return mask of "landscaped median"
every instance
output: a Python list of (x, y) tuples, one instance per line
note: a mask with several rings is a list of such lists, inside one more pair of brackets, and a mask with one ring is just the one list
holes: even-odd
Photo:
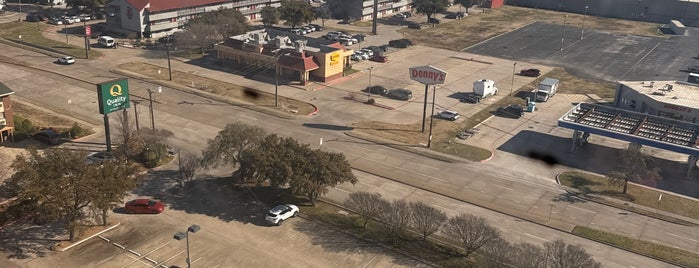
[[(47, 51), (69, 55), (78, 58), (85, 58), (85, 47), (80, 47), (49, 39), (43, 36), (42, 31), (49, 31), (46, 29), (56, 29), (42, 23), (22, 22), (11, 22), (9, 23), (0, 24), (0, 37), (11, 41), (18, 45), (23, 45), (32, 47)], [(89, 50), (89, 57), (94, 59), (99, 57), (103, 54), (98, 51)]]
[[(604, 204), (604, 200), (599, 199), (595, 199), (595, 195), (604, 196), (617, 199), (623, 202), (627, 202), (650, 208), (675, 214), (699, 220), (699, 201), (666, 192), (661, 191), (651, 188), (629, 183), (626, 195), (622, 193), (623, 186), (610, 184), (606, 178), (596, 175), (578, 172), (563, 172), (558, 177), (560, 184), (576, 189), (582, 194)], [(638, 211), (634, 210), (634, 212), (660, 218), (663, 216), (648, 210)], [(675, 220), (663, 218), (663, 220), (667, 220), (675, 222)], [(623, 209), (631, 208), (627, 206)]]
[(600, 242), (631, 251), (640, 254), (648, 256), (684, 267), (699, 267), (699, 254), (672, 247), (632, 238), (590, 228), (580, 226), (576, 226), (571, 232), (582, 237)]

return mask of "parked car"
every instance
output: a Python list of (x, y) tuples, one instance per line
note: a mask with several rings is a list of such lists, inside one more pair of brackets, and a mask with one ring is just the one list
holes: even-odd
[(362, 59), (360, 60), (365, 60), (369, 59), (370, 56), (366, 53), (363, 51), (356, 51), (353, 53), (357, 55)]
[(386, 56), (380, 55), (375, 55), (372, 57), (368, 59), (371, 61), (384, 63), (388, 62), (388, 58)]
[(94, 152), (87, 155), (87, 159), (88, 163), (98, 163), (106, 161), (111, 161), (115, 159), (114, 155), (109, 152), (103, 151), (99, 152)]
[(75, 59), (73, 57), (69, 56), (63, 56), (65, 57), (58, 58), (57, 61), (59, 64), (63, 64), (68, 65), (73, 64), (75, 63)]
[(36, 140), (46, 144), (49, 145), (58, 145), (62, 143), (67, 141), (67, 139), (65, 139), (58, 133), (50, 129), (46, 129), (37, 133), (33, 136)]
[(414, 44), (410, 39), (402, 38), (404, 39), (398, 39), (398, 40), (403, 42), (409, 46), (411, 45), (415, 45)]
[(25, 21), (30, 22), (37, 22), (41, 21), (41, 19), (38, 15), (34, 14), (29, 14), (25, 16)]
[(500, 107), (497, 109), (496, 114), (502, 116), (517, 119), (523, 116), (524, 112), (524, 107), (520, 105), (516, 104), (511, 104), (511, 105)]
[(289, 204), (281, 205), (276, 206), (269, 210), (266, 214), (265, 219), (268, 223), (276, 225), (280, 225), (286, 220), (290, 218), (294, 217), (298, 214), (299, 210), (297, 206)]
[(403, 14), (407, 17), (412, 17), (412, 13), (410, 12), (404, 12)]
[(440, 24), (440, 20), (435, 18), (429, 18), (428, 21), (428, 23), (436, 24)]
[(699, 71), (699, 65), (693, 65), (688, 67), (688, 71), (692, 73), (698, 73)]
[(304, 26), (303, 25), (302, 29), (306, 30), (307, 34), (308, 33), (315, 31), (315, 27), (308, 25)]
[(367, 54), (368, 57), (373, 57), (374, 55), (374, 51), (370, 49), (365, 48), (360, 50), (359, 51), (366, 54)]
[(363, 60), (363, 59), (362, 55), (361, 55), (357, 53), (353, 53), (350, 57), (350, 59), (355, 61), (359, 61)]
[(311, 26), (315, 28), (315, 31), (322, 31), (323, 29), (324, 28), (320, 25), (316, 24), (309, 24), (309, 26)]
[(453, 121), (457, 120), (460, 116), (458, 112), (453, 111), (449, 110), (446, 110), (441, 112), (436, 116), (439, 118), (445, 119), (448, 120)]
[(306, 32), (301, 29), (290, 29), (289, 32), (293, 34), (300, 35), (306, 34), (304, 33)]
[(54, 25), (63, 25), (63, 20), (59, 18), (52, 18), (48, 20), (48, 23)]
[(135, 199), (125, 203), (124, 207), (127, 213), (134, 214), (158, 214), (163, 212), (165, 207), (162, 202), (150, 199)]
[(356, 43), (361, 42), (365, 41), (366, 37), (366, 35), (362, 34), (354, 34), (356, 35), (352, 35), (352, 38), (358, 41)]
[(400, 88), (398, 89), (393, 89), (388, 92), (387, 96), (391, 98), (402, 100), (406, 100), (406, 101), (412, 98), (412, 91), (406, 89)]
[(538, 69), (530, 68), (532, 69), (524, 69), (520, 71), (519, 75), (523, 76), (532, 77), (537, 77), (541, 75), (541, 71)]
[(389, 92), (385, 87), (377, 85), (375, 86), (370, 86), (365, 89), (365, 91), (371, 94), (380, 95), (384, 96), (385, 95)]
[(407, 24), (408, 28), (413, 29), (424, 29), (430, 27), (427, 25), (414, 22), (411, 22)]
[(388, 44), (389, 46), (397, 48), (407, 48), (408, 46), (408, 44), (401, 40), (390, 40)]
[(399, 14), (396, 14), (393, 16), (394, 18), (403, 19), (408, 17), (406, 15), (402, 13), (397, 13)]

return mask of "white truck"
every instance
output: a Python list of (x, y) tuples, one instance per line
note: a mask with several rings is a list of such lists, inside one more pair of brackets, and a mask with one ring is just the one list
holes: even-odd
[(492, 80), (486, 79), (482, 79), (475, 81), (473, 84), (473, 92), (475, 96), (479, 99), (483, 99), (488, 97), (489, 96), (496, 95), (498, 91), (498, 89), (495, 84), (496, 83)]
[(550, 98), (555, 95), (559, 85), (559, 80), (557, 79), (550, 78), (546, 78), (541, 82), (539, 84), (536, 93), (536, 101), (541, 101), (546, 102)]

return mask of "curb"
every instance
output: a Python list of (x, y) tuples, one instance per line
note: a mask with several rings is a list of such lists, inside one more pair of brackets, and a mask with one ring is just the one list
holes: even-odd
[(63, 252), (76, 246), (83, 243), (92, 238), (100, 235), (117, 227), (122, 223), (118, 222), (117, 223), (110, 227), (97, 233), (90, 236), (74, 243), (68, 246), (58, 250), (59, 251)]

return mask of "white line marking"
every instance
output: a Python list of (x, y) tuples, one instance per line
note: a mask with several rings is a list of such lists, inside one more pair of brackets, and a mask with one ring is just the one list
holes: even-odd
[(315, 134), (301, 130), (295, 130), (295, 132), (299, 132), (307, 135), (311, 137)]
[(169, 258), (161, 262), (161, 264), (166, 262), (172, 259), (185, 252), (184, 250), (183, 250), (179, 252), (174, 255), (173, 255)]
[(420, 165), (422, 166), (436, 170), (439, 170), (439, 168), (438, 168), (424, 164), (420, 163), (415, 163)]
[(365, 268), (371, 264), (377, 256), (374, 256), (373, 258), (366, 263), (363, 267), (364, 268)]
[(692, 241), (696, 243), (699, 242), (698, 240), (693, 239), (685, 237), (675, 234), (667, 232), (665, 232), (669, 235), (684, 239)]
[(346, 193), (350, 193), (351, 192), (340, 188), (335, 187), (335, 189)]
[(522, 233), (525, 235), (541, 240), (549, 242), (550, 240), (537, 236), (527, 233)]
[(596, 214), (597, 212), (589, 210), (582, 208), (577, 207), (572, 205), (567, 206), (573, 208), (584, 211), (587, 211), (585, 212)]
[(458, 212), (454, 210), (446, 208), (446, 207), (441, 206), (434, 204), (431, 205), (442, 210), (453, 212), (453, 213), (458, 214)]
[(491, 185), (490, 183), (490, 186), (494, 186), (506, 189), (512, 191), (514, 191), (514, 189), (504, 186), (503, 186), (496, 184), (492, 183)]

